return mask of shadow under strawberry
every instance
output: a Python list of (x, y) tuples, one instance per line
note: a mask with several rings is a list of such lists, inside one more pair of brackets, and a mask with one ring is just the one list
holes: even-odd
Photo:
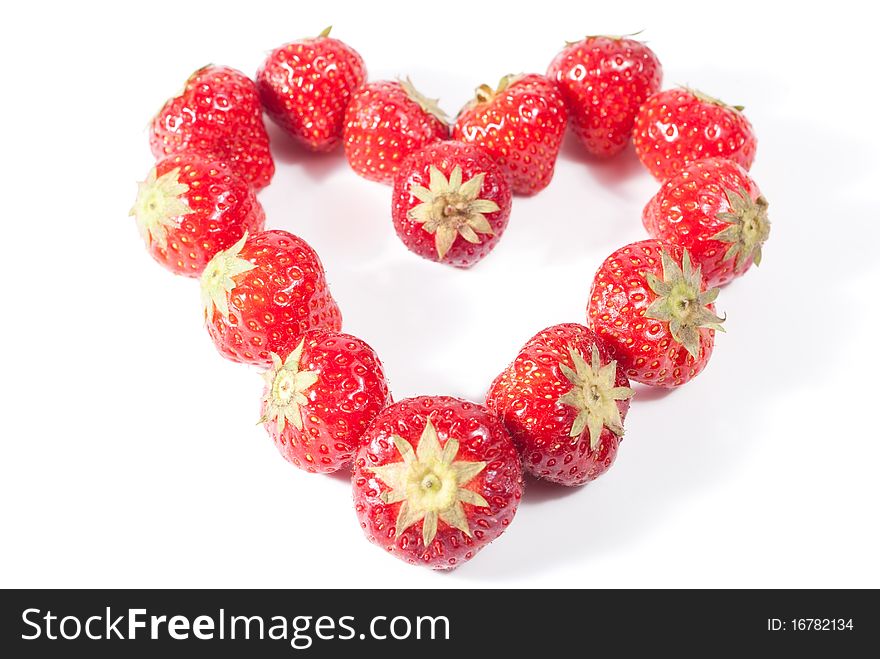
[(602, 158), (591, 155), (586, 151), (573, 134), (569, 132), (565, 136), (559, 156), (560, 160), (573, 162), (587, 169), (590, 176), (592, 176), (606, 187), (613, 188), (636, 177), (647, 174), (636, 154), (632, 144), (628, 144), (623, 151), (610, 158)]
[(312, 152), (300, 145), (273, 123), (267, 122), (266, 128), (269, 135), (270, 149), (274, 160), (277, 164), (294, 165), (301, 169), (312, 181), (321, 182), (337, 171), (347, 166), (341, 146), (329, 152), (321, 153)]

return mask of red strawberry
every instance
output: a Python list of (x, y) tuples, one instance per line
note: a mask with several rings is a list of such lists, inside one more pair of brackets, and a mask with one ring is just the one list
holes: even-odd
[(274, 166), (269, 149), (269, 142), (262, 118), (262, 109), (255, 84), (241, 72), (227, 67), (210, 65), (198, 70), (189, 77), (181, 94), (167, 101), (151, 123), (150, 142), (152, 152), (157, 158), (186, 151), (198, 153), (209, 159), (226, 161), (234, 171), (257, 189), (267, 186), (274, 174)]
[(642, 162), (657, 179), (664, 180), (675, 175), (691, 162), (715, 156), (729, 158), (748, 170), (754, 160), (757, 143), (751, 124), (742, 112), (742, 106), (731, 106), (695, 90), (679, 88), (653, 94), (642, 106), (636, 116), (633, 140), (637, 154)]
[(281, 355), (271, 352), (272, 366), (264, 375), (266, 384), (263, 396), (261, 420), (283, 456), (299, 468), (314, 473), (331, 473), (352, 462), (359, 439), (369, 424), (382, 408), (392, 402), (380, 360), (371, 347), (356, 337), (329, 330), (314, 330), (305, 333), (292, 352)]
[(391, 184), (404, 158), (411, 153), (427, 144), (449, 138), (449, 128), (446, 115), (439, 107), (436, 99), (430, 99), (418, 92), (408, 78), (401, 81), (382, 81), (369, 83), (353, 96), (345, 114), (344, 143), (346, 156), (352, 169), (361, 176), (370, 180)]
[(386, 407), (374, 420), (363, 437), (354, 462), (353, 489), (356, 513), (368, 539), (403, 560), (435, 569), (451, 569), (468, 560), (503, 533), (513, 518), (522, 493), (522, 472), (515, 446), (500, 421), (484, 407), (453, 397), (418, 397), (404, 400)]
[(505, 177), (493, 160), (480, 147), (453, 141), (446, 141), (431, 144), (408, 156), (395, 177), (392, 214), (397, 234), (410, 250), (427, 259), (461, 267), (469, 267), (487, 255), (494, 247), (507, 225), (511, 206), (511, 193)]
[(201, 291), (207, 329), (220, 353), (233, 361), (268, 366), (272, 364), (271, 354), (288, 355), (298, 344), (303, 333), (311, 329), (341, 330), (341, 314), (327, 287), (323, 266), (314, 250), (302, 239), (285, 231), (273, 230), (246, 235), (229, 249), (217, 253), (205, 268), (201, 280)]
[(629, 378), (642, 383), (669, 388), (679, 386), (689, 381), (704, 369), (712, 353), (715, 330), (723, 331), (721, 324), (724, 320), (715, 315), (713, 304), (719, 289), (708, 289), (698, 266), (694, 269), (688, 251), (675, 245), (655, 240), (647, 240), (625, 246), (608, 257), (598, 270), (592, 287), (588, 309), (589, 326), (609, 347)]
[(623, 150), (630, 140), (637, 111), (645, 100), (660, 89), (662, 78), (662, 69), (659, 61), (651, 49), (643, 43), (626, 37), (590, 36), (580, 41), (568, 44), (555, 58), (548, 69), (548, 77), (555, 81), (566, 103), (573, 130), (589, 153), (602, 157), (612, 156)]
[(567, 115), (564, 102), (555, 84), (546, 77), (536, 74), (520, 75), (509, 75), (502, 78), (496, 90), (484, 84), (476, 90), (476, 97), (461, 110), (453, 128), (453, 138), (481, 146), (496, 160), (508, 177), (514, 194), (533, 195), (547, 186), (552, 178), (557, 157), (565, 130)]
[(152, 256), (160, 263), (173, 272), (193, 277), (200, 276), (207, 263), (217, 252), (230, 246), (240, 239), (246, 231), (261, 231), (264, 224), (264, 212), (249, 185), (232, 172), (226, 162), (207, 160), (198, 155), (184, 153), (165, 158), (152, 168), (146, 179), (138, 184), (138, 196), (129, 214), (135, 216), (138, 228)]
[(537, 477), (568, 486), (581, 485), (602, 475), (613, 464), (623, 432), (623, 425), (633, 392), (626, 377), (603, 345), (591, 330), (578, 324), (562, 324), (547, 328), (530, 339), (520, 351), (512, 364), (495, 380), (487, 396), (487, 407), (499, 415), (521, 454), (525, 471)]
[(329, 37), (330, 27), (317, 37), (299, 40), (280, 47), (271, 52), (258, 72), (256, 81), (262, 103), (269, 116), (290, 135), (313, 151), (330, 151), (342, 141), (345, 110), (354, 92), (364, 85), (366, 78), (366, 69), (361, 56), (344, 42)]
[(753, 263), (760, 264), (763, 243), (769, 236), (770, 225), (767, 215), (768, 204), (757, 185), (742, 167), (731, 161), (720, 158), (712, 158), (690, 163), (681, 173), (665, 182), (658, 193), (647, 204), (643, 213), (643, 223), (651, 236), (686, 248), (702, 272), (709, 286), (720, 286), (745, 273)]

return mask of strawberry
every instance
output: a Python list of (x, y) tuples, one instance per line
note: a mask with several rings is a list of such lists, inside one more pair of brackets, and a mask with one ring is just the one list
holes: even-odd
[(645, 240), (620, 248), (605, 260), (596, 274), (592, 287), (588, 309), (589, 326), (608, 346), (630, 379), (646, 384), (669, 388), (680, 386), (698, 375), (705, 367), (712, 353), (715, 330), (722, 331), (722, 319), (715, 315), (713, 303), (718, 293), (718, 288), (708, 289), (699, 267), (694, 268), (688, 251), (676, 245), (654, 240)]
[(256, 190), (269, 184), (274, 172), (274, 166), (269, 149), (269, 142), (262, 118), (262, 109), (255, 84), (241, 72), (227, 67), (209, 65), (194, 72), (187, 80), (181, 94), (168, 100), (151, 122), (150, 143), (153, 154), (158, 158), (186, 151), (200, 154), (211, 160), (220, 160), (228, 162), (233, 171), (250, 183)]
[(464, 106), (457, 117), (453, 129), (453, 138), (483, 147), (498, 163), (506, 174), (515, 194), (532, 195), (546, 187), (552, 178), (556, 161), (566, 126), (567, 114), (564, 102), (555, 84), (546, 77), (536, 74), (510, 75), (503, 77), (495, 90), (485, 84), (477, 88), (475, 98)]
[(437, 99), (429, 99), (416, 90), (408, 78), (400, 81), (382, 81), (369, 83), (353, 96), (345, 114), (344, 143), (346, 156), (352, 169), (366, 179), (391, 184), (404, 158), (411, 153), (427, 144), (449, 138), (449, 128), (446, 114), (439, 108)]
[(678, 88), (653, 94), (642, 106), (636, 116), (633, 140), (638, 157), (656, 179), (663, 180), (676, 176), (688, 163), (711, 157), (726, 157), (748, 170), (754, 160), (757, 143), (751, 124), (742, 112), (742, 106), (729, 106), (719, 100), (692, 89)]
[(206, 267), (201, 277), (201, 292), (207, 329), (219, 352), (231, 360), (256, 365), (268, 366), (273, 364), (271, 353), (288, 356), (298, 344), (303, 333), (311, 329), (341, 330), (341, 313), (327, 287), (324, 270), (317, 254), (304, 240), (285, 231), (271, 230), (244, 236), (231, 247), (216, 254)]
[(562, 324), (547, 328), (530, 339), (512, 362), (492, 385), (487, 396), (487, 407), (498, 415), (511, 435), (522, 457), (525, 471), (537, 477), (568, 486), (581, 485), (602, 475), (613, 464), (623, 432), (623, 424), (633, 392), (626, 377), (606, 348), (591, 330), (578, 324)]
[(751, 265), (760, 263), (763, 244), (769, 236), (770, 225), (767, 215), (768, 204), (757, 185), (740, 165), (722, 158), (711, 158), (690, 163), (679, 174), (665, 182), (658, 193), (649, 201), (643, 212), (643, 223), (652, 237), (684, 247), (699, 266), (709, 286), (720, 286), (745, 273)]
[(590, 154), (601, 157), (613, 156), (623, 150), (630, 140), (637, 111), (645, 100), (660, 89), (662, 78), (662, 69), (659, 61), (651, 49), (643, 43), (626, 37), (589, 36), (580, 41), (569, 43), (550, 64), (547, 75), (556, 82), (566, 104), (573, 131)]
[(470, 559), (479, 551), (502, 534), (514, 517), (522, 492), (522, 470), (514, 444), (499, 420), (484, 407), (461, 399), (442, 396), (406, 399), (386, 407), (374, 420), (362, 438), (354, 463), (353, 488), (356, 513), (368, 539), (402, 560), (435, 569), (451, 569)]
[(392, 215), (397, 234), (409, 249), (424, 258), (460, 267), (469, 267), (487, 255), (497, 243), (507, 224), (511, 207), (511, 193), (505, 176), (491, 158), (480, 147), (453, 141), (446, 141), (430, 144), (408, 156), (395, 176)]
[(266, 384), (263, 396), (261, 421), (284, 458), (302, 469), (314, 473), (331, 473), (352, 462), (358, 440), (377, 413), (392, 401), (381, 362), (371, 347), (356, 337), (329, 330), (313, 330), (305, 333), (291, 352), (281, 355), (271, 352), (272, 367), (263, 374)]
[(345, 110), (353, 94), (366, 82), (366, 69), (361, 56), (353, 49), (342, 41), (329, 37), (330, 27), (317, 37), (304, 39), (286, 44), (272, 51), (259, 69), (256, 81), (262, 103), (268, 115), (288, 134), (313, 151), (330, 151), (342, 141)]
[(151, 255), (160, 263), (173, 272), (192, 277), (200, 276), (209, 260), (219, 251), (227, 248), (239, 240), (246, 231), (261, 231), (264, 224), (264, 211), (249, 185), (232, 172), (227, 162), (207, 160), (195, 154), (181, 153), (161, 159), (151, 170), (146, 179), (138, 184), (137, 198), (130, 212), (136, 219), (137, 226)]

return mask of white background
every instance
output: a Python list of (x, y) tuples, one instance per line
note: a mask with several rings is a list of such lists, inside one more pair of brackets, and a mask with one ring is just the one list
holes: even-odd
[[(741, 2), (722, 16), (705, 3), (631, 2), (616, 12), (599, 3), (446, 2), (326, 4), (317, 10), (290, 2), (145, 3), (12, 3), (3, 10), (2, 270), (3, 400), (0, 470), (0, 586), (430, 587), (880, 586), (877, 504), (880, 437), (875, 427), (878, 363), (878, 94), (873, 24), (852, 3), (836, 2), (832, 13), (804, 4)], [(761, 267), (722, 291), (718, 309), (730, 316), (707, 371), (689, 385), (670, 394), (640, 391), (627, 420), (627, 435), (613, 470), (592, 485), (574, 490), (530, 483), (516, 520), (502, 538), (453, 574), (438, 574), (405, 565), (365, 541), (354, 516), (348, 478), (309, 475), (284, 462), (256, 421), (262, 383), (255, 370), (220, 359), (202, 326), (197, 282), (172, 276), (150, 260), (127, 213), (152, 162), (144, 126), (193, 69), (208, 62), (228, 64), (253, 75), (269, 48), (316, 33), (328, 25), (365, 56), (371, 80), (406, 74), (453, 115), (475, 87), (509, 72), (543, 71), (564, 42), (589, 33), (624, 33), (641, 29), (664, 65), (666, 86), (685, 82), (746, 108), (760, 141), (753, 173), (771, 203), (772, 234)], [(570, 139), (563, 148), (553, 185), (533, 199), (516, 199), (508, 232), (492, 255), (471, 271), (455, 271), (414, 257), (391, 230), (390, 189), (354, 176), (341, 155), (311, 157), (271, 130), (278, 174), (261, 196), (270, 226), (298, 233), (319, 250), (349, 331), (372, 343), (384, 361), (396, 398), (431, 393), (477, 398), (530, 335), (557, 322), (582, 322), (593, 272), (613, 249), (644, 236), (639, 211), (658, 187), (630, 151), (608, 163), (591, 162)]]

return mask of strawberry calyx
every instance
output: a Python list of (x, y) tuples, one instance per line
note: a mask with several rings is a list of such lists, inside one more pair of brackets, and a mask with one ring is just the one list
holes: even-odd
[(255, 265), (246, 259), (242, 259), (239, 255), (248, 237), (246, 230), (241, 239), (228, 249), (217, 252), (206, 266), (202, 274), (200, 283), (202, 303), (206, 320), (210, 319), (215, 311), (219, 312), (226, 320), (229, 316), (228, 297), (237, 285), (234, 277), (254, 269)]
[(445, 124), (449, 124), (449, 118), (445, 111), (439, 106), (439, 99), (432, 99), (427, 97), (415, 88), (410, 78), (406, 77), (405, 79), (398, 79), (398, 82), (409, 98), (413, 101), (418, 104), (421, 109)]
[(330, 33), (332, 29), (332, 25), (327, 27), (316, 37), (315, 36), (316, 39), (329, 37)]
[(751, 257), (755, 265), (760, 265), (762, 254), (762, 246), (769, 236), (770, 224), (768, 217), (768, 201), (762, 195), (753, 201), (746, 190), (740, 186), (739, 191), (724, 189), (729, 203), (731, 211), (719, 212), (715, 217), (730, 224), (711, 238), (730, 245), (722, 260), (735, 259), (735, 268), (739, 269)]
[(183, 195), (189, 191), (190, 187), (179, 180), (181, 168), (177, 167), (158, 177), (154, 166), (144, 181), (138, 183), (138, 191), (136, 200), (128, 215), (135, 217), (138, 230), (146, 243), (154, 243), (163, 250), (167, 250), (167, 237), (168, 229), (179, 227), (181, 218), (194, 212)]
[(487, 103), (492, 101), (497, 95), (502, 93), (522, 77), (522, 74), (507, 74), (501, 78), (495, 90), (489, 84), (483, 84), (475, 89), (475, 99), (476, 103)]
[(657, 296), (646, 310), (645, 317), (653, 319), (668, 322), (671, 335), (674, 340), (683, 346), (694, 359), (698, 359), (700, 346), (700, 328), (706, 328), (724, 332), (721, 324), (726, 320), (714, 314), (707, 306), (716, 300), (720, 289), (714, 288), (701, 292), (703, 280), (700, 266), (694, 268), (688, 250), (684, 250), (681, 267), (665, 249), (660, 252), (663, 276), (662, 280), (649, 272), (646, 277), (649, 287)]
[(436, 166), (431, 165), (429, 171), (430, 180), (428, 189), (418, 184), (411, 185), (410, 194), (422, 202), (408, 211), (408, 219), (421, 224), (425, 231), (434, 235), (436, 248), (439, 258), (443, 259), (458, 236), (473, 244), (478, 244), (482, 241), (478, 234), (494, 235), (494, 231), (483, 213), (499, 212), (500, 208), (495, 201), (478, 198), (486, 174), (482, 171), (463, 183), (461, 166), (455, 165), (448, 179)]
[(683, 89), (701, 101), (719, 106), (724, 108), (733, 110), (737, 112), (743, 112), (746, 108), (741, 105), (730, 105), (722, 100), (711, 96), (697, 89), (686, 86), (682, 86)]
[[(180, 88), (171, 96), (169, 100), (177, 99), (184, 96), (194, 79), (196, 78), (206, 70), (214, 66), (214, 63), (209, 63), (200, 67), (191, 73)], [(155, 121), (161, 114), (166, 104), (170, 101), (166, 101), (152, 117), (150, 121)]]
[(198, 68), (191, 73), (187, 78), (182, 88), (178, 93), (174, 95), (174, 99), (175, 98), (182, 96), (186, 91), (194, 80), (204, 72), (215, 65), (212, 63), (208, 63)]
[[(617, 41), (631, 38), (637, 36), (645, 31), (642, 29), (635, 32), (621, 35), (599, 34), (588, 35), (582, 40), (589, 40), (602, 38)], [(566, 41), (567, 46), (573, 45), (581, 42), (577, 41)]]
[(276, 430), (279, 435), (283, 432), (286, 422), (290, 423), (298, 430), (302, 430), (303, 426), (301, 407), (308, 402), (305, 392), (319, 380), (316, 372), (300, 369), (300, 362), (304, 348), (304, 338), (284, 361), (275, 352), (270, 352), (273, 367), (263, 373), (263, 377), (268, 386), (263, 398), (264, 412), (258, 423), (263, 424), (271, 421), (276, 423)]
[(401, 503), (395, 524), (396, 532), (395, 539), (399, 538), (405, 530), (422, 520), (422, 538), (425, 548), (435, 539), (439, 520), (471, 537), (471, 533), (463, 503), (487, 509), (489, 504), (480, 494), (464, 487), (486, 468), (487, 462), (482, 462), (455, 460), (459, 449), (459, 441), (450, 437), (442, 448), (433, 422), (428, 418), (415, 451), (409, 442), (396, 434), (391, 438), (403, 461), (366, 468), (372, 472), (389, 488), (380, 494), (380, 499), (386, 504)]
[(617, 362), (613, 360), (602, 366), (598, 349), (594, 344), (589, 365), (577, 350), (570, 348), (569, 352), (574, 368), (560, 362), (560, 367), (567, 380), (573, 385), (572, 389), (559, 398), (560, 403), (574, 407), (578, 412), (569, 433), (569, 437), (579, 437), (587, 428), (589, 432), (591, 450), (597, 450), (603, 429), (607, 428), (620, 438), (624, 431), (617, 401), (631, 398), (635, 392), (631, 387), (616, 387), (616, 376)]

